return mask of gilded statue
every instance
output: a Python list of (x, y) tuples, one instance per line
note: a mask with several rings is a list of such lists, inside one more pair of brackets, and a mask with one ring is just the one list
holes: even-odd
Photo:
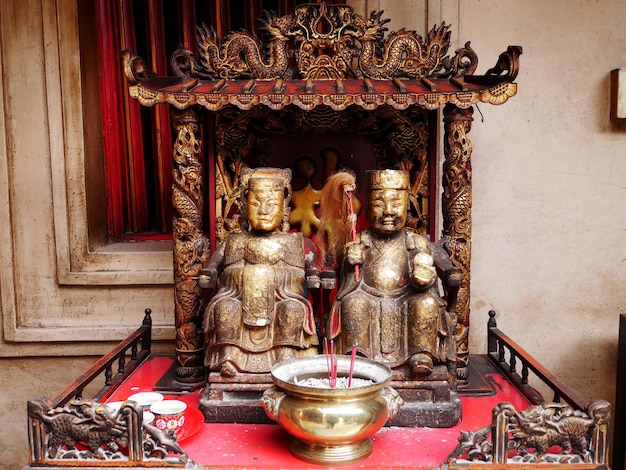
[(454, 323), (438, 290), (438, 274), (433, 260), (430, 241), (406, 225), (410, 184), (408, 172), (399, 170), (375, 170), (367, 172), (366, 212), (370, 229), (360, 232), (355, 242), (347, 244), (344, 251), (341, 283), (331, 311), (327, 332), (329, 339), (333, 339), (343, 353), (347, 353), (354, 345), (361, 355), (385, 363), (393, 369), (407, 364), (411, 374), (419, 379), (428, 376), (436, 364), (452, 364), (456, 359), (456, 347), (454, 339)]
[(291, 190), (291, 173), (290, 169), (260, 168), (254, 169), (244, 168), (241, 175), (242, 199), (242, 218), (247, 219), (247, 228), (239, 232), (233, 232), (220, 244), (201, 274), (201, 282), (204, 287), (216, 287), (216, 292), (204, 309), (204, 328), (206, 347), (205, 365), (209, 371), (219, 371), (223, 377), (233, 377), (240, 373), (268, 373), (273, 364), (293, 357), (317, 354), (318, 337), (311, 304), (305, 296), (304, 287), (307, 260), (303, 236), (299, 233), (287, 233)]

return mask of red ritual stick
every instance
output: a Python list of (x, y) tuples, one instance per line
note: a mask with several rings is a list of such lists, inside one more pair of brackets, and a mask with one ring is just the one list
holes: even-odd
[[(347, 185), (344, 189), (348, 195), (350, 215), (352, 232), (352, 241), (355, 242), (357, 241), (356, 225), (356, 216), (354, 210), (353, 198), (352, 195), (355, 189), (354, 185)], [(355, 280), (358, 282), (360, 279), (360, 274), (359, 265), (354, 265), (355, 275)]]
[(354, 367), (357, 349), (357, 345), (353, 345), (351, 354), (351, 358), (349, 374), (348, 381), (348, 388), (350, 388), (352, 384), (352, 382)]

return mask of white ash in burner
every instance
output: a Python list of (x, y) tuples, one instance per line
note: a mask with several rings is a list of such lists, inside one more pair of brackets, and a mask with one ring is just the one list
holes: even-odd
[[(335, 389), (342, 389), (362, 387), (373, 385), (375, 382), (369, 379), (353, 378), (350, 387), (348, 387), (348, 377), (337, 377)], [(329, 380), (328, 378), (317, 378), (313, 377), (302, 380), (298, 380), (298, 378), (294, 376), (294, 382), (296, 385), (314, 388), (330, 389)]]

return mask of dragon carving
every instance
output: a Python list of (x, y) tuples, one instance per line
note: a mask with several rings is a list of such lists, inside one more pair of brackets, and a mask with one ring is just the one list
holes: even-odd
[(458, 367), (457, 372), (459, 380), (463, 383), (467, 380), (469, 372), (469, 327), (470, 311), (469, 298), (471, 275), (471, 243), (472, 169), (471, 165), (472, 145), (467, 136), (471, 128), (473, 108), (461, 109), (447, 104), (444, 108), (445, 152), (446, 158), (443, 164), (442, 183), (444, 189), (442, 197), (443, 215), (443, 233), (451, 239), (451, 257), (462, 270), (462, 279), (456, 306), (457, 320), (456, 336), (457, 341)]
[(125, 439), (127, 435), (126, 412), (121, 410), (117, 413), (111, 412), (105, 405), (94, 402), (76, 400), (63, 407), (55, 408), (50, 410), (43, 401), (29, 401), (27, 405), (29, 417), (42, 421), (49, 435), (47, 446), (47, 451), (50, 458), (59, 458), (68, 452), (77, 453), (78, 444), (83, 443), (88, 447), (93, 457), (100, 459), (109, 459), (125, 445)]
[[(386, 29), (383, 25), (390, 20), (380, 20), (382, 11), (371, 13), (369, 20), (359, 28), (363, 33), (359, 39), (362, 45), (362, 51), (359, 57), (359, 68), (366, 77), (377, 79), (384, 79), (392, 77), (403, 76), (411, 78), (418, 78), (431, 76), (442, 68), (443, 64), (442, 60), (447, 52), (450, 42), (449, 26), (443, 23), (438, 27), (434, 26), (428, 34), (428, 41), (425, 43), (420, 35), (413, 31), (402, 29), (391, 34), (385, 42), (383, 38)], [(356, 17), (358, 24), (364, 17)], [(383, 52), (377, 50), (384, 45)]]
[(110, 466), (112, 461), (119, 462), (124, 461), (126, 466), (133, 466), (131, 462), (151, 462), (150, 466), (161, 467), (164, 461), (170, 467), (185, 467), (193, 464), (177, 441), (173, 431), (163, 431), (149, 424), (142, 424), (143, 408), (134, 402), (124, 402), (118, 411), (96, 401), (76, 399), (63, 406), (51, 408), (46, 400), (35, 400), (27, 402), (27, 410), (33, 431), (31, 435), (31, 448), (39, 449), (33, 456), (34, 461), (47, 464), (60, 460), (67, 461), (91, 461), (94, 467)]
[(247, 77), (265, 79), (288, 76), (290, 74), (288, 54), (286, 45), (290, 38), (292, 28), (295, 24), (294, 18), (290, 16), (277, 17), (274, 13), (266, 13), (266, 18), (263, 22), (263, 29), (269, 33), (270, 38), (268, 59), (266, 63), (261, 52), (262, 47), (257, 38), (247, 31), (232, 33), (225, 38), (224, 42), (220, 45), (214, 29), (203, 24), (197, 28), (199, 61), (206, 74), (215, 78), (243, 78)]
[(178, 354), (177, 378), (182, 382), (189, 383), (197, 382), (203, 379), (204, 373), (202, 365), (203, 349), (203, 339), (198, 325), (201, 303), (197, 278), (202, 265), (209, 252), (209, 243), (202, 233), (203, 196), (200, 189), (202, 185), (201, 143), (196, 137), (198, 125), (195, 115), (189, 111), (176, 115), (175, 122), (177, 137), (174, 148), (173, 189), (172, 201), (174, 212), (173, 229), (174, 251), (176, 255), (174, 269), (175, 291), (175, 324), (177, 331), (177, 340), (176, 347)]
[(373, 11), (368, 18), (354, 13), (353, 8), (347, 5), (330, 5), (322, 3), (300, 5), (293, 14), (279, 17), (269, 12), (262, 21), (267, 40), (267, 48), (250, 32), (245, 31), (229, 33), (221, 43), (214, 29), (203, 24), (197, 28), (197, 41), (198, 59), (189, 51), (180, 49), (171, 57), (171, 65), (176, 75), (187, 78), (234, 79), (248, 78), (255, 79), (332, 79), (355, 78), (388, 79), (404, 77), (416, 79), (429, 77), (460, 76), (474, 71), (477, 64), (477, 56), (467, 43), (451, 57), (446, 55), (450, 45), (449, 25), (433, 26), (425, 40), (416, 32), (402, 29), (385, 37), (387, 19), (381, 19), (383, 11)]
[[(448, 458), (448, 462), (463, 465), (474, 462), (484, 462), (500, 464), (513, 463), (586, 463), (605, 464), (607, 459), (607, 436), (610, 417), (610, 404), (602, 399), (589, 403), (585, 411), (575, 410), (569, 405), (558, 403), (546, 403), (531, 406), (519, 413), (510, 402), (500, 403), (493, 411), (493, 423), (474, 432), (470, 431), (461, 432), (458, 445)], [(549, 451), (560, 449), (560, 454), (550, 454)], [(491, 435), (494, 441), (489, 441)]]
[(589, 445), (592, 441), (594, 426), (599, 422), (606, 421), (610, 414), (608, 407), (594, 407), (589, 414), (574, 409), (568, 405), (556, 403), (551, 403), (533, 406), (521, 412), (517, 413), (510, 403), (502, 403), (495, 412), (506, 413), (509, 417), (509, 430), (511, 434), (513, 446), (517, 448), (520, 455), (527, 455), (529, 448), (535, 449), (536, 454), (535, 461), (542, 461), (549, 448), (553, 446), (559, 446), (563, 452), (573, 452), (581, 456), (586, 463), (590, 460)]

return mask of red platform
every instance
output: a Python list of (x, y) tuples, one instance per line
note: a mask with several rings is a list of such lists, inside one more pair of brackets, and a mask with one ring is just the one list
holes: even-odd
[[(461, 423), (451, 428), (427, 428), (385, 427), (373, 436), (374, 446), (372, 454), (366, 459), (355, 464), (338, 466), (345, 470), (371, 468), (386, 469), (395, 468), (432, 468), (441, 465), (456, 446), (461, 431), (474, 431), (491, 423), (491, 411), (499, 402), (509, 401), (519, 410), (526, 409), (530, 404), (511, 383), (504, 378), (485, 356), (473, 356), (470, 363), (490, 390), (479, 396), (460, 393), (463, 408)], [(210, 468), (247, 469), (316, 469), (328, 467), (306, 463), (292, 456), (288, 447), (290, 436), (275, 424), (238, 424), (204, 423), (202, 414), (198, 409), (198, 401), (204, 392), (200, 390), (174, 397), (188, 403), (187, 422), (178, 441), (195, 463)], [(173, 363), (174, 358), (169, 356), (152, 356), (109, 396), (108, 401), (118, 401), (140, 391), (150, 391)]]

